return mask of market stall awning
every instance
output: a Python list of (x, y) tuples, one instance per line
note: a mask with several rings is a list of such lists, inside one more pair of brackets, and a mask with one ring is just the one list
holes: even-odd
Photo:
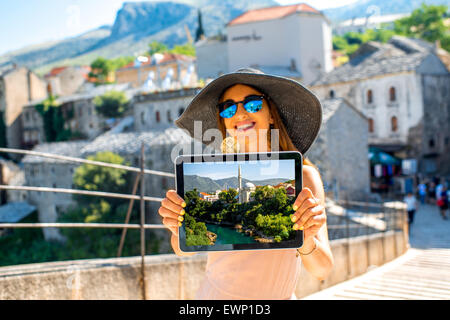
[(369, 159), (371, 164), (393, 165), (401, 165), (401, 159), (399, 159), (389, 154), (378, 148), (374, 147), (369, 147)]

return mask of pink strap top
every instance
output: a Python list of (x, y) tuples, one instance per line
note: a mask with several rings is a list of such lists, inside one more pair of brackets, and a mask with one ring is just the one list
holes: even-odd
[(212, 252), (208, 253), (205, 278), (196, 294), (195, 299), (221, 300), (243, 299), (258, 300), (266, 300), (289, 299), (294, 295), (295, 287), (300, 273), (301, 265), (301, 258), (296, 256), (296, 249), (276, 249), (272, 250), (233, 251), (221, 252)]

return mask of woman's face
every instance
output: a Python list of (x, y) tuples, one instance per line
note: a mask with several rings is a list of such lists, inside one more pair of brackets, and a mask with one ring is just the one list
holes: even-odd
[[(245, 110), (242, 103), (238, 103), (236, 114), (230, 118), (223, 118), (226, 130), (228, 131), (231, 136), (235, 137), (239, 143), (241, 152), (264, 152), (271, 149), (268, 143), (267, 135), (270, 128), (270, 124), (274, 123), (273, 117), (271, 116), (269, 107), (265, 98), (263, 100), (263, 105), (262, 109), (254, 113), (250, 113)], [(262, 95), (262, 93), (251, 87), (241, 84), (237, 84), (227, 89), (224, 93), (220, 102), (231, 100), (236, 101), (234, 102), (243, 101), (248, 95)]]

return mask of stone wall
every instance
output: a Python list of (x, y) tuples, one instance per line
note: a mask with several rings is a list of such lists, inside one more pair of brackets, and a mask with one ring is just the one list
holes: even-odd
[[(103, 300), (124, 299), (137, 300), (143, 297), (139, 281), (141, 278), (140, 257), (82, 260), (13, 266), (0, 268), (0, 300), (59, 299), (63, 300), (80, 299), (98, 299)], [(333, 271), (323, 282), (312, 277), (303, 267), (295, 291), (297, 297), (301, 298), (313, 293), (357, 276), (375, 267), (392, 260), (406, 252), (408, 243), (407, 230), (403, 231), (380, 233), (362, 237), (330, 241), (335, 263)], [(146, 285), (147, 299), (153, 300), (164, 299), (193, 299), (203, 279), (206, 265), (207, 255), (203, 253), (188, 257), (179, 257), (173, 254), (146, 256), (145, 261)]]

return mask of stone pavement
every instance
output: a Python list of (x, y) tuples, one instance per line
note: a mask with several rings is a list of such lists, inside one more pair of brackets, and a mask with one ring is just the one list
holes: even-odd
[[(450, 300), (450, 219), (443, 220), (437, 207), (433, 205), (425, 204), (417, 211), (410, 232), (410, 247), (406, 253), (394, 260), (357, 277), (303, 298), (306, 300), (319, 299), (368, 299), (372, 300), (385, 299), (415, 299)], [(447, 218), (450, 214), (447, 210)]]

